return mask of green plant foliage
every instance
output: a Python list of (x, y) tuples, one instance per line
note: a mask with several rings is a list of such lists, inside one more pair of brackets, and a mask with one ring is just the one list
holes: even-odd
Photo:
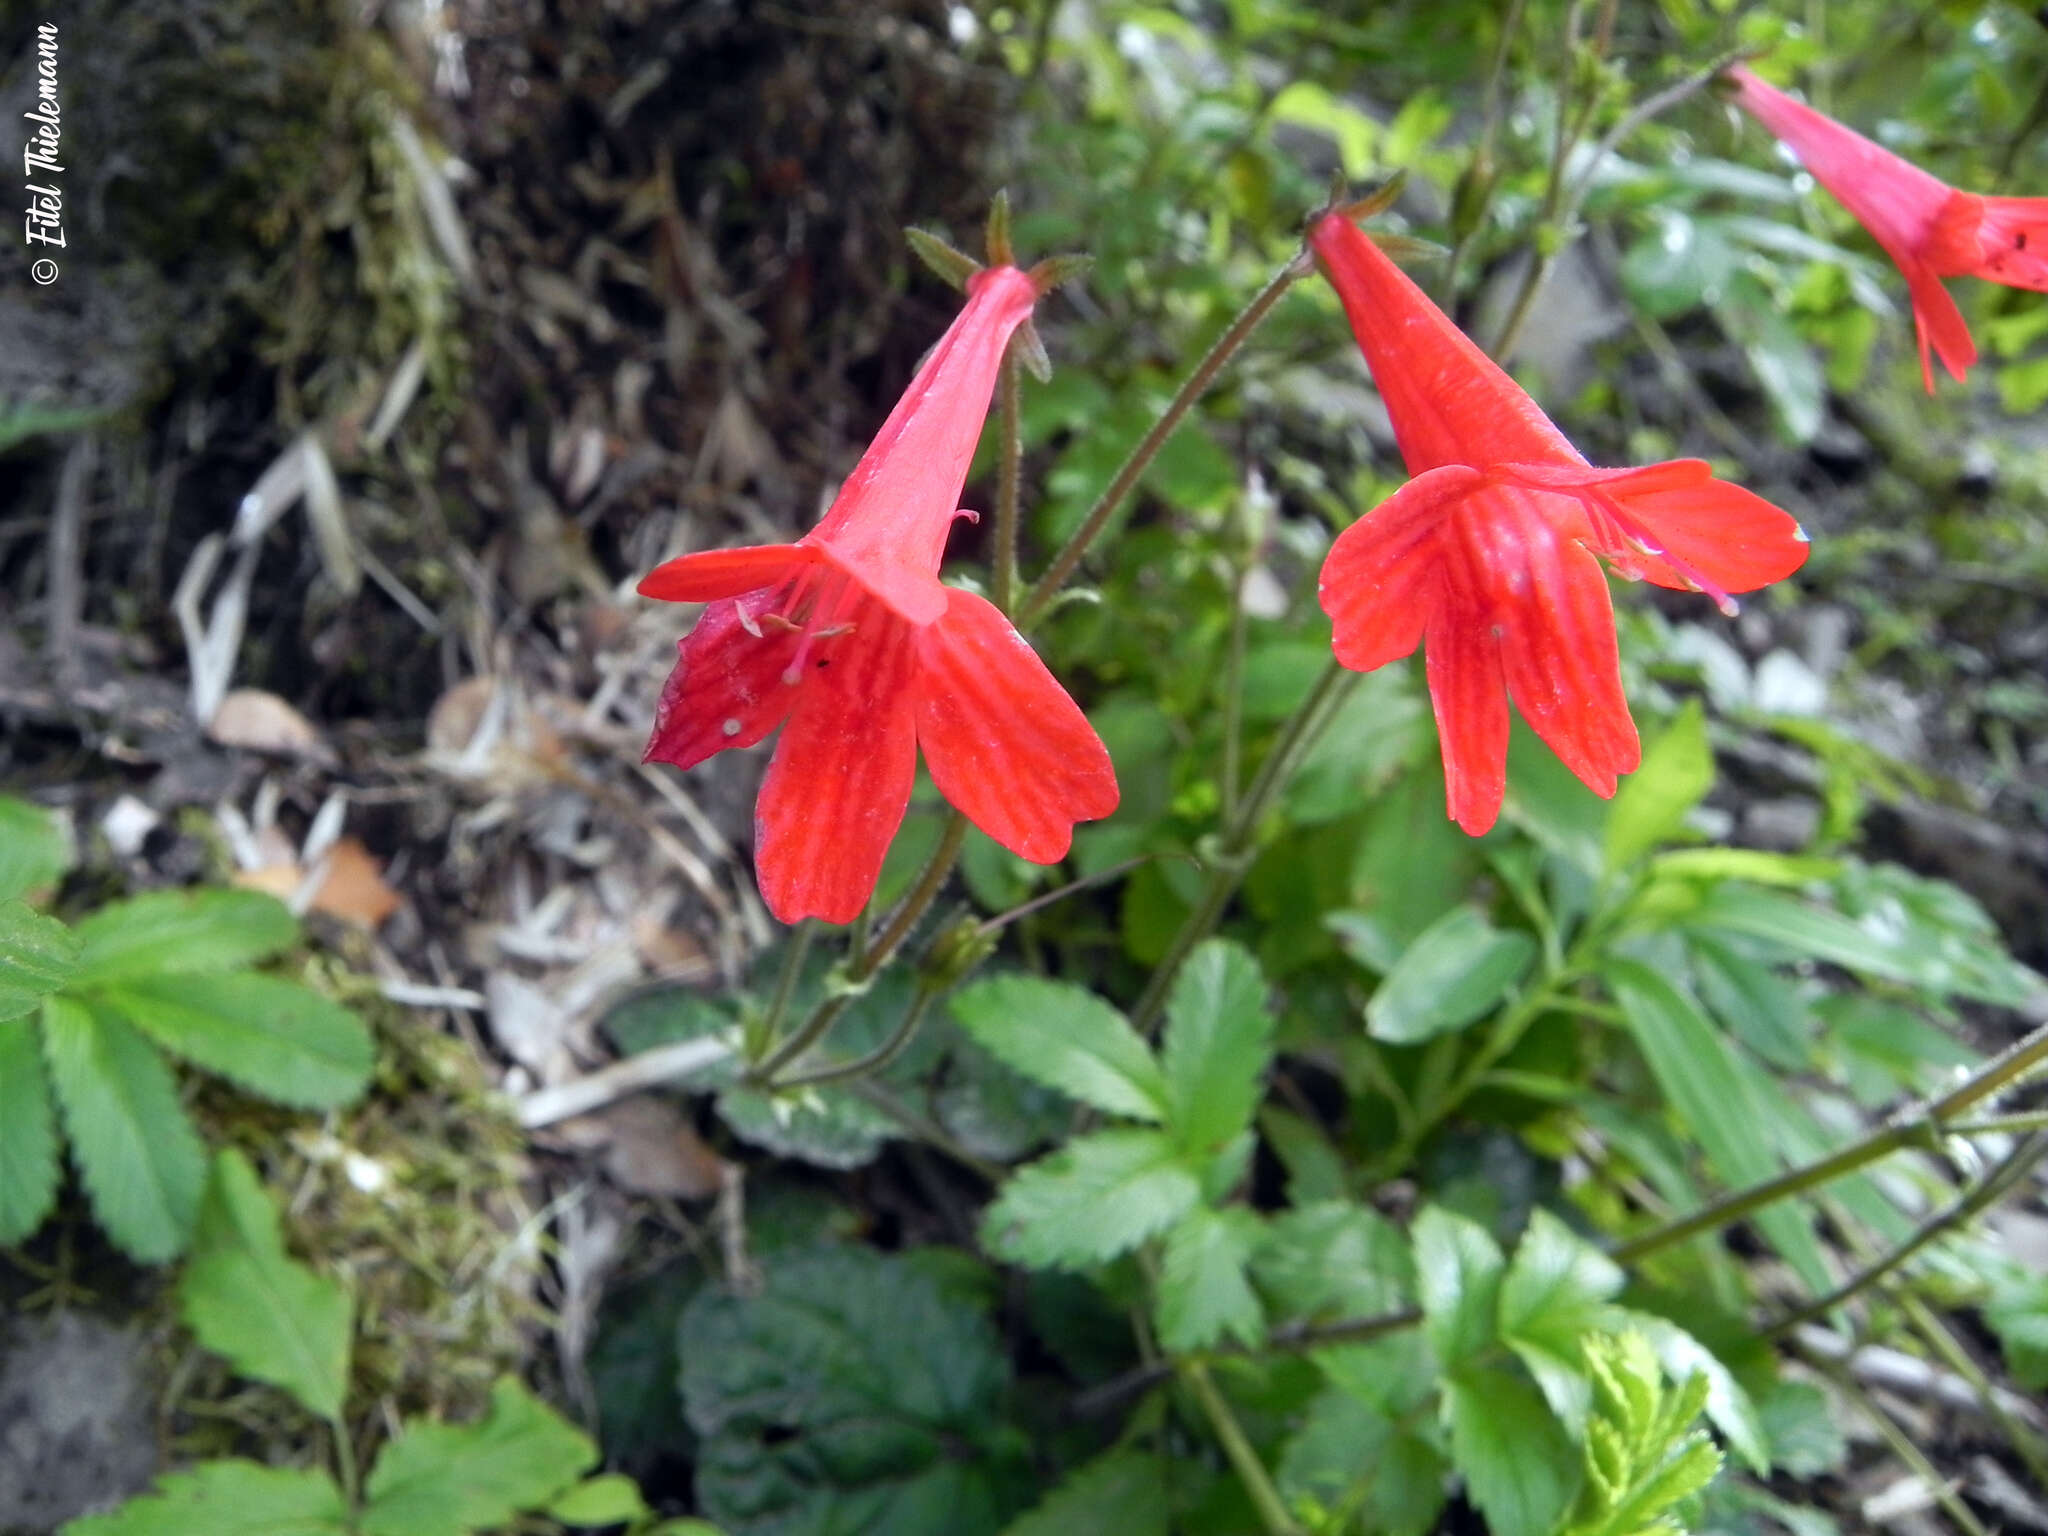
[(1124, 1017), (1088, 990), (1021, 975), (992, 977), (961, 990), (951, 1001), (952, 1013), (973, 1040), (1015, 1070), (1111, 1115), (1156, 1123), (1167, 1117), (1167, 1085), (1159, 1064)]
[[(57, 1194), (53, 1101), (95, 1214), (115, 1243), (142, 1262), (164, 1262), (185, 1249), (205, 1179), (205, 1157), (162, 1050), (275, 1102), (298, 1108), (333, 1109), (355, 1101), (369, 1081), (373, 1048), (369, 1032), (352, 1013), (302, 984), (245, 970), (296, 942), (299, 928), (285, 906), (266, 896), (236, 890), (156, 892), (105, 905), (69, 927), (14, 900), (0, 902), (0, 1057), (10, 1069), (0, 1073), (0, 1168), (9, 1174), (0, 1190), (0, 1244), (18, 1242), (41, 1226)], [(48, 817), (0, 796), (0, 815), (13, 839), (0, 880), (22, 892), (46, 885), (62, 871), (67, 851)]]
[(983, 1239), (998, 1256), (1035, 1267), (1078, 1268), (1112, 1259), (1173, 1224), (1195, 1207), (1201, 1195), (1200, 1177), (1166, 1134), (1148, 1130), (1108, 1130), (1084, 1136), (1014, 1174), (984, 1217)]
[(1021, 1443), (997, 1412), (1009, 1373), (987, 1321), (906, 1260), (856, 1248), (828, 1247), (775, 1263), (760, 1294), (746, 1299), (708, 1288), (689, 1305), (679, 1329), (683, 1392), (693, 1430), (702, 1438), (695, 1490), (705, 1513), (737, 1536), (869, 1530), (995, 1533), (1020, 1502)]
[(54, 884), (71, 865), (71, 849), (67, 838), (52, 815), (27, 801), (0, 794), (0, 907)]
[(466, 1532), (503, 1525), (519, 1510), (545, 1506), (562, 1495), (597, 1458), (590, 1440), (516, 1382), (504, 1380), (494, 1389), (489, 1414), (469, 1426), (415, 1422), (383, 1450), (367, 1479), (360, 1527), (363, 1536), (463, 1536)]
[(1675, 1513), (1695, 1498), (1717, 1475), (1722, 1459), (1703, 1430), (1693, 1427), (1707, 1399), (1705, 1378), (1692, 1376), (1675, 1392), (1665, 1392), (1657, 1356), (1639, 1334), (1607, 1335), (1588, 1334), (1584, 1346), (1587, 1368), (1595, 1384), (1595, 1407), (1585, 1433), (1585, 1480), (1574, 1516), (1560, 1536), (1674, 1536), (1688, 1528)]
[(218, 1460), (160, 1479), (157, 1491), (132, 1500), (111, 1513), (73, 1521), (64, 1528), (64, 1536), (241, 1536), (354, 1536), (344, 1497), (332, 1481), (319, 1471), (267, 1467), (244, 1460)]
[(246, 1158), (230, 1148), (216, 1154), (198, 1217), (191, 1254), (178, 1283), (183, 1318), (201, 1344), (227, 1359), (242, 1374), (279, 1386), (314, 1415), (332, 1421), (339, 1417), (346, 1392), (353, 1308), (345, 1287), (290, 1260), (284, 1251), (276, 1214)]
[(1063, 1481), (1034, 1506), (1003, 1529), (1003, 1536), (1169, 1536), (1169, 1512), (1165, 1468), (1159, 1457), (1124, 1449), (1111, 1451), (1071, 1471)]

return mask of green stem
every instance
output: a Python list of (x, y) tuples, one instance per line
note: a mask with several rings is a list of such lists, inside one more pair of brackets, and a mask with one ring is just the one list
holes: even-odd
[(1178, 1373), (1200, 1404), (1225, 1453), (1249, 1495), (1267, 1536), (1300, 1536), (1300, 1528), (1289, 1514), (1272, 1480), (1227, 1403), (1200, 1361), (1188, 1360), (1179, 1364)]
[(813, 939), (815, 926), (810, 919), (803, 919), (798, 924), (789, 942), (773, 996), (761, 1025), (761, 1039), (774, 1040), (779, 1032)]
[(1221, 776), (1221, 806), (1223, 819), (1227, 824), (1235, 819), (1241, 777), (1243, 682), (1248, 623), (1244, 603), (1244, 590), (1250, 566), (1246, 563), (1233, 565), (1232, 599), (1224, 684), (1223, 757)]
[(339, 1413), (327, 1421), (334, 1440), (338, 1478), (346, 1506), (352, 1511), (359, 1509), (361, 1497), (360, 1473), (356, 1454), (345, 1420)]
[[(847, 966), (847, 982), (856, 989), (886, 965), (925, 914), (950, 875), (963, 842), (967, 824), (964, 815), (954, 812), (912, 890), (906, 895), (857, 962)], [(803, 1056), (828, 1031), (849, 1002), (851, 993), (840, 993), (821, 1000), (803, 1024), (748, 1072), (748, 1081), (756, 1087), (773, 1082), (782, 1069)]]
[(1455, 305), (1459, 267), (1472, 237), (1484, 220), (1493, 198), (1492, 158), (1497, 138), (1503, 80), (1511, 45), (1523, 12), (1525, 0), (1508, 0), (1500, 36), (1484, 89), (1480, 136), (1470, 164), (1474, 175), (1484, 179), (1475, 194), (1479, 201), (1468, 211), (1465, 226), (1454, 231), (1454, 240), (1445, 264), (1442, 306), (1448, 313)]
[(1009, 615), (1016, 595), (1021, 463), (1021, 390), (1018, 363), (1014, 347), (1005, 356), (998, 379), (999, 429), (998, 485), (990, 595), (996, 607)]
[(1782, 1333), (1827, 1314), (1889, 1274), (1934, 1241), (1978, 1214), (2005, 1194), (2048, 1150), (2048, 1133), (2035, 1132), (2019, 1143), (1996, 1167), (1950, 1205), (1924, 1221), (1899, 1244), (1858, 1269), (1830, 1291), (1786, 1313), (1769, 1326), (1770, 1333)]
[(1623, 1264), (1726, 1224), (1777, 1201), (1833, 1181), (1909, 1144), (1926, 1143), (1955, 1128), (1955, 1115), (2006, 1089), (2048, 1057), (2048, 1025), (2042, 1025), (1979, 1069), (1949, 1093), (1915, 1107), (1840, 1150), (1768, 1180), (1725, 1195), (1694, 1212), (1614, 1247), (1610, 1255)]
[(893, 1062), (911, 1042), (935, 995), (930, 988), (921, 986), (897, 1027), (883, 1044), (870, 1053), (850, 1061), (794, 1074), (787, 1078), (764, 1085), (765, 1091), (777, 1092), (863, 1077), (879, 1072)]
[(1995, 1423), (2032, 1473), (2037, 1487), (2048, 1487), (2048, 1443), (2037, 1431), (2020, 1421), (1955, 1334), (1923, 1299), (1903, 1286), (1886, 1286), (1886, 1294), (1901, 1308), (1910, 1323), (1948, 1367), (1971, 1387), (1984, 1414)]
[(1160, 417), (1138, 443), (1024, 600), (1015, 618), (1019, 629), (1027, 629), (1039, 619), (1189, 410), (1207, 390), (1215, 377), (1291, 286), (1313, 268), (1304, 252), (1285, 264), (1222, 333), (1180, 387)]
[(1849, 1372), (1835, 1363), (1803, 1351), (1809, 1364), (1831, 1379), (1837, 1389), (1860, 1409), (1898, 1459), (1915, 1475), (1967, 1536), (1990, 1536), (1985, 1527), (1908, 1434), (1902, 1430)]
[(1212, 932), (1248, 869), (1250, 848), (1268, 804), (1286, 783), (1303, 752), (1325, 725), (1355, 676), (1332, 659), (1284, 728), (1221, 834), (1207, 884), (1130, 1013), (1131, 1023), (1143, 1032), (1160, 1010), (1176, 973), (1191, 951)]

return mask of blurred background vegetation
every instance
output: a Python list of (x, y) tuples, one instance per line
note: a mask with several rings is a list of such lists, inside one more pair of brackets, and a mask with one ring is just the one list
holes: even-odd
[[(1634, 125), (1630, 110), (1742, 47), (1825, 110), (1971, 191), (2048, 191), (2048, 24), (2019, 5), (1481, 0), (1402, 4), (645, 0), (80, 0), (58, 16), (4, 9), (0, 108), (28, 100), (35, 24), (60, 25), (69, 244), (56, 285), (0, 275), (0, 781), (16, 798), (0, 895), (31, 898), (10, 939), (86, 955), (0, 1026), (0, 1419), (0, 1530), (45, 1531), (209, 1457), (246, 1456), (341, 1489), (325, 1530), (650, 1528), (700, 1515), (742, 1533), (1273, 1530), (1249, 1456), (1298, 1530), (1644, 1530), (1666, 1505), (1616, 1513), (1587, 1494), (1593, 1421), (1684, 1467), (1702, 1411), (1730, 1465), (1667, 1503), (1684, 1529), (2047, 1528), (2048, 1285), (2035, 1100), (1963, 1143), (1903, 1111), (2048, 1020), (2048, 301), (1969, 280), (1952, 285), (1985, 354), (1968, 385), (1921, 393), (1902, 281), (1865, 234), (1753, 125), (1703, 90)], [(786, 975), (799, 1011), (829, 987), (824, 939), (794, 957), (754, 897), (746, 857), (762, 753), (656, 775), (637, 761), (684, 616), (633, 599), (636, 576), (678, 550), (787, 537), (809, 525), (954, 309), (901, 236), (914, 223), (971, 250), (991, 195), (1007, 187), (1022, 252), (1088, 251), (1092, 272), (1041, 310), (1055, 377), (1024, 393), (1027, 574), (1060, 545), (1204, 348), (1281, 263), (1329, 192), (1408, 172), (1389, 226), (1445, 249), (1415, 275), (1600, 464), (1694, 455), (1795, 513), (1814, 540), (1807, 568), (1724, 622), (1702, 598), (1617, 586), (1624, 664), (1649, 762), (1610, 808), (1518, 731), (1503, 827), (1480, 843), (1449, 827), (1418, 662), (1350, 690), (1253, 838), (1214, 974), (1265, 1000), (1215, 1024), (1247, 1099), (1192, 1204), (1147, 1206), (1120, 1232), (1034, 1160), (1135, 1116), (1045, 1064), (1063, 1019), (1114, 1037), (1217, 867), (1215, 830), (1328, 658), (1313, 576), (1330, 539), (1403, 481), (1386, 417), (1326, 286), (1298, 284), (1160, 457), (1037, 642), (1113, 750), (1124, 804), (1045, 871), (972, 834), (940, 923), (1004, 914), (1085, 876), (1096, 883), (1003, 925), (994, 957), (872, 1081), (773, 1100), (729, 1074), (654, 1094), (574, 1093), (607, 1065), (759, 1021)], [(239, 1053), (289, 1030), (228, 1008), (178, 1027), (94, 970), (91, 934), (163, 919), (125, 897), (194, 884), (269, 892), (304, 919), (269, 943), (155, 944), (166, 975), (266, 967), (351, 1009), (376, 1065), (311, 1081)], [(1898, 1122), (1926, 1133), (1878, 1169), (1612, 1271), (1597, 1250)], [(312, 1373), (219, 1321), (201, 1276), (258, 1274), (332, 1323)], [(527, 1457), (521, 1493), (410, 1512), (382, 1453), (494, 1475)], [(887, 1042), (920, 983), (887, 972), (827, 1042), (842, 1061)], [(942, 824), (926, 785), (883, 878), (883, 903), (912, 881)], [(1695, 1368), (1713, 1385), (1657, 1438), (1628, 1414)], [(89, 1069), (64, 1066), (65, 1008), (114, 1010)], [(1510, 1316), (1473, 1296), (1498, 1285), (1563, 1298)], [(1170, 1010), (1165, 1063), (1200, 1026), (1194, 997)], [(1303, 1331), (1406, 1316), (1388, 1341)], [(966, 580), (984, 567), (986, 522), (951, 549)], [(1907, 1248), (1849, 1300), (1807, 1307)], [(967, 504), (994, 499), (988, 445)]]

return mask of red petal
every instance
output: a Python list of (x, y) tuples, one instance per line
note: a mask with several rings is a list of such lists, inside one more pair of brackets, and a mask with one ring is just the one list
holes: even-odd
[(1980, 257), (1970, 270), (1981, 277), (2010, 286), (2038, 292), (2048, 292), (2048, 198), (1974, 197), (1981, 216), (1975, 235)]
[(877, 604), (863, 609), (853, 630), (807, 667), (756, 807), (756, 871), (763, 898), (777, 918), (788, 924), (812, 915), (833, 923), (851, 922), (866, 904), (907, 805), (915, 774), (912, 631)]
[(781, 675), (795, 654), (801, 637), (797, 630), (769, 628), (751, 633), (741, 622), (738, 602), (724, 601), (709, 606), (694, 629), (679, 644), (679, 659), (662, 692), (645, 758), (689, 768), (724, 749), (751, 746), (767, 736), (789, 712), (798, 689), (784, 682)]
[(1962, 314), (1940, 279), (1929, 267), (1917, 262), (1900, 263), (1908, 284), (1925, 387), (1930, 395), (1934, 389), (1930, 348), (1955, 380), (1965, 381), (1967, 368), (1977, 360), (1978, 352)]
[(1413, 652), (1441, 598), (1439, 531), (1444, 517), (1455, 503), (1485, 483), (1485, 476), (1465, 465), (1448, 465), (1417, 476), (1339, 535), (1329, 552), (1319, 578), (1319, 601), (1333, 623), (1333, 649), (1340, 663), (1355, 671), (1369, 671)]
[(1445, 606), (1432, 618), (1426, 640), (1426, 670), (1444, 761), (1447, 813), (1466, 833), (1477, 837), (1490, 829), (1497, 819), (1504, 792), (1509, 716), (1498, 645), (1483, 611)]
[(781, 581), (824, 559), (821, 550), (800, 544), (743, 547), (695, 553), (665, 563), (643, 578), (636, 588), (640, 595), (665, 601), (706, 602), (735, 597)]
[(918, 634), (917, 733), (928, 767), (941, 794), (991, 838), (1022, 857), (1043, 865), (1066, 856), (1074, 823), (1108, 816), (1120, 799), (1109, 755), (1088, 721), (1021, 636), (992, 604), (973, 594), (949, 588), (946, 616)]
[(1610, 595), (1600, 564), (1582, 544), (1560, 536), (1547, 520), (1533, 517), (1520, 520), (1519, 579), (1495, 589), (1494, 625), (1500, 633), (1499, 655), (1508, 691), (1527, 722), (1580, 780), (1603, 798), (1614, 795), (1617, 776), (1639, 765), (1639, 745), (1622, 686)]
[(1593, 511), (1593, 548), (1623, 572), (1675, 590), (1703, 590), (1719, 599), (1727, 593), (1750, 591), (1784, 578), (1803, 565), (1809, 551), (1803, 532), (1791, 516), (1752, 492), (1713, 478), (1710, 466), (1699, 460), (1674, 460), (1633, 469), (1576, 471), (1564, 466), (1501, 466), (1498, 472), (1526, 484), (1578, 497)]

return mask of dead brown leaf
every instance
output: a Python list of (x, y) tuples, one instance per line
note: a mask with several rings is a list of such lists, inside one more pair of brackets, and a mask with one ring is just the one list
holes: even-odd
[[(324, 855), (326, 872), (311, 899), (310, 908), (373, 932), (403, 904), (403, 897), (381, 878), (382, 865), (357, 838), (347, 835), (337, 840)], [(295, 861), (284, 861), (237, 872), (232, 882), (242, 888), (262, 891), (284, 900), (294, 896), (307, 877), (307, 870)]]
[(221, 745), (280, 756), (301, 758), (331, 769), (338, 766), (338, 758), (317, 727), (285, 700), (265, 690), (245, 688), (226, 693), (207, 726), (208, 737)]

